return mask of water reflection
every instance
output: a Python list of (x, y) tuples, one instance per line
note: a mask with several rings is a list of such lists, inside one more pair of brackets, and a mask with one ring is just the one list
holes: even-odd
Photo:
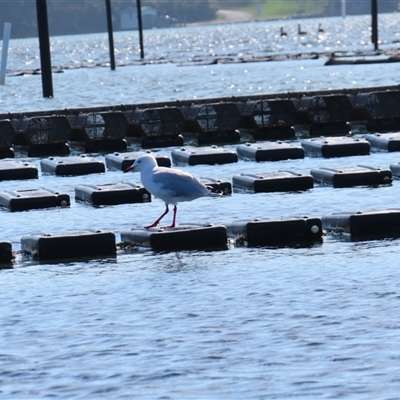
[[(305, 51), (323, 53), (347, 51), (368, 51), (372, 53), (370, 22), (370, 15), (350, 17), (344, 20), (339, 17), (323, 18), (318, 20), (324, 28), (324, 33), (318, 32), (316, 19), (304, 20), (300, 21), (307, 34), (299, 35), (297, 30), (298, 20), (256, 22), (230, 25), (175, 28), (145, 31), (145, 44), (146, 62), (186, 62), (190, 60), (205, 60), (216, 57), (234, 57), (247, 58), (271, 55), (280, 52), (291, 54), (300, 53)], [(106, 65), (109, 56), (107, 34), (99, 34), (56, 37), (51, 38), (52, 46), (52, 62), (54, 66), (65, 68), (88, 67), (94, 65)], [(11, 40), (8, 65), (10, 71), (40, 68), (39, 59), (39, 51), (36, 38)], [(136, 32), (114, 32), (114, 42), (117, 64), (138, 64), (140, 51), (138, 36)], [(393, 13), (379, 15), (379, 27), (380, 45), (383, 49), (398, 42), (400, 13)], [(279, 33), (283, 23), (287, 35), (282, 37)]]

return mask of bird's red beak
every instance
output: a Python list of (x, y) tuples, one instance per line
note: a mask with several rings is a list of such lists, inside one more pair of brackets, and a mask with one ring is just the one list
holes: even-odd
[(126, 173), (130, 171), (134, 171), (134, 167), (132, 166), (127, 167), (124, 171), (124, 173)]

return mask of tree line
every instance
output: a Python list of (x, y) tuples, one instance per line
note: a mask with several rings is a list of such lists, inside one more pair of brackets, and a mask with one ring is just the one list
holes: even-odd
[[(106, 8), (106, 0), (47, 0), (49, 30), (51, 36), (105, 32), (107, 31)], [(250, 6), (259, 3), (265, 3), (273, 0), (141, 0), (142, 7), (149, 6), (156, 8), (160, 16), (166, 15), (180, 23), (187, 23), (211, 20), (216, 18), (217, 9), (232, 9)], [(38, 35), (36, 9), (36, 0), (0, 0), (0, 38), (2, 38), (4, 22), (12, 22), (11, 34), (12, 38), (34, 37)], [(120, 18), (120, 12), (128, 7), (137, 7), (136, 0), (110, 0), (111, 4), (113, 24), (113, 31), (121, 31)], [(346, 0), (347, 15), (369, 13), (371, 9), (371, 0)], [(326, 5), (323, 15), (341, 15), (341, 0), (306, 0), (316, 2), (323, 1)], [(378, 0), (378, 9), (379, 13), (398, 10), (400, 0)], [(294, 0), (274, 0), (282, 3), (289, 2)]]
[[(47, 6), (50, 36), (62, 35), (107, 32), (106, 7), (106, 0), (70, 0), (66, 1), (52, 0), (47, 0)], [(142, 7), (151, 6), (157, 9), (159, 15), (167, 15), (181, 22), (189, 23), (215, 19), (218, 8), (218, 2), (214, 0), (141, 0)], [(37, 36), (36, 0), (0, 0), (0, 38), (2, 38), (4, 22), (12, 22), (11, 37), (16, 38), (33, 37)], [(120, 0), (116, 1), (110, 0), (114, 31), (120, 30), (120, 12), (127, 7), (137, 7), (136, 0)]]

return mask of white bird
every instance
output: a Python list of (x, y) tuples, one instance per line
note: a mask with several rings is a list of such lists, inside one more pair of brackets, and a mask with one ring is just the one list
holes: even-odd
[(209, 196), (218, 196), (221, 194), (213, 193), (195, 176), (180, 170), (166, 167), (159, 167), (154, 156), (150, 154), (139, 156), (132, 165), (124, 170), (124, 172), (135, 171), (139, 171), (141, 176), (141, 181), (145, 189), (155, 197), (164, 201), (166, 207), (164, 213), (152, 224), (144, 228), (148, 229), (157, 226), (165, 215), (169, 212), (169, 205), (174, 205), (174, 212), (172, 224), (165, 228), (171, 228), (175, 227), (177, 210), (177, 202), (191, 201), (200, 197)]

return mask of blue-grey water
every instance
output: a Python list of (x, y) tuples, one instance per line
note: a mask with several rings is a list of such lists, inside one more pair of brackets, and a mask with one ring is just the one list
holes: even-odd
[[(112, 183), (127, 179), (138, 182), (140, 176), (108, 170), (104, 173), (69, 178), (41, 175), (37, 180), (0, 182), (0, 190), (48, 187), (70, 194), (72, 207), (12, 213), (2, 208), (0, 240), (10, 240), (17, 255), (12, 269), (0, 270), (0, 399), (291, 399), (400, 399), (400, 329), (399, 318), (400, 302), (399, 239), (354, 242), (327, 234), (322, 243), (308, 248), (250, 248), (230, 246), (228, 250), (215, 252), (189, 251), (156, 253), (148, 249), (119, 250), (116, 258), (54, 263), (38, 262), (19, 253), (21, 237), (38, 232), (61, 233), (90, 229), (113, 230), (119, 242), (120, 232), (150, 223), (164, 210), (162, 201), (97, 208), (74, 201), (74, 188), (81, 183)], [(243, 54), (247, 57), (296, 52), (369, 51), (369, 16), (322, 19), (325, 34), (318, 39), (316, 20), (301, 20), (302, 26), (311, 33), (305, 38), (296, 37), (297, 20), (145, 31), (146, 57), (155, 65), (140, 65), (136, 33), (115, 33), (117, 70), (108, 69), (107, 34), (51, 38), (53, 64), (65, 71), (53, 75), (54, 99), (42, 99), (40, 75), (15, 76), (18, 71), (32, 71), (40, 66), (37, 39), (11, 39), (6, 84), (0, 87), (0, 112), (29, 111), (249, 94), (398, 84), (398, 64), (390, 64), (324, 67), (325, 59), (269, 62), (196, 65), (195, 57), (206, 59)], [(204, 198), (179, 205), (178, 223), (203, 223), (224, 224), (239, 220), (266, 219), (308, 215), (318, 217), (340, 211), (399, 208), (400, 184), (396, 179), (392, 185), (374, 188), (364, 187), (341, 189), (319, 186), (303, 193), (238, 193), (220, 198)], [(260, 163), (246, 161), (220, 166), (181, 167), (197, 175), (230, 180), (234, 174), (293, 168), (304, 173), (321, 166), (368, 165), (386, 167), (400, 160), (399, 154), (373, 151), (371, 155), (333, 159), (312, 158)], [(399, 14), (380, 15), (381, 48), (396, 54), (400, 33)], [(285, 40), (278, 35), (281, 24), (294, 33)], [(17, 154), (18, 158), (40, 167), (40, 159)], [(169, 156), (172, 148), (152, 149)], [(104, 160), (104, 154), (93, 154), (96, 159)]]

